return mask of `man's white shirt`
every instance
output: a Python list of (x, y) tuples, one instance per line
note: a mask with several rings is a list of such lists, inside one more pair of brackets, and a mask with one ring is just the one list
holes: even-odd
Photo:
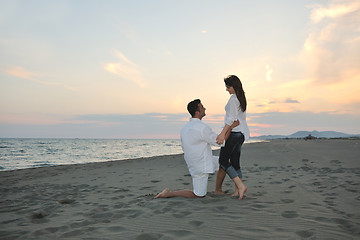
[(187, 164), (189, 171), (192, 176), (205, 173), (214, 173), (218, 168), (218, 157), (212, 155), (211, 145), (220, 147), (216, 142), (217, 134), (212, 131), (210, 127), (197, 118), (191, 118), (189, 122), (183, 127), (180, 134), (181, 138), (182, 148), (184, 152), (184, 158)]

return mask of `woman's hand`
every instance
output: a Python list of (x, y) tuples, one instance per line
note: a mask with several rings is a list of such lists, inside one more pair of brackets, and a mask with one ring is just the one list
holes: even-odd
[(225, 134), (221, 133), (220, 133), (216, 139), (216, 141), (218, 145), (222, 145), (225, 139)]

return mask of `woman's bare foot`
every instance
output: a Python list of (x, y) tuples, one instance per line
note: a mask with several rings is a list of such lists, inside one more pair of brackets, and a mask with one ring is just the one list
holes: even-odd
[(238, 196), (239, 196), (239, 191), (235, 185), (235, 190), (234, 194), (232, 194), (233, 197)]
[(165, 189), (154, 197), (154, 199), (161, 198), (166, 198), (167, 197), (167, 193), (171, 191), (167, 188), (165, 188)]
[(245, 192), (246, 194), (247, 188), (244, 184), (243, 187), (242, 186), (239, 190), (240, 195), (239, 193), (239, 200), (242, 200), (244, 196)]

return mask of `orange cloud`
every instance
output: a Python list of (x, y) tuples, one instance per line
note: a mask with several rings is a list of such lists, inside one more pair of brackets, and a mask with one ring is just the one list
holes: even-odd
[(124, 54), (117, 50), (115, 50), (115, 54), (119, 59), (121, 61), (112, 63), (107, 63), (104, 68), (107, 71), (116, 75), (120, 76), (120, 77), (133, 82), (141, 88), (146, 88), (147, 84), (140, 71), (138, 66), (127, 58)]
[(321, 21), (326, 18), (337, 18), (342, 16), (356, 11), (360, 9), (360, 2), (358, 1), (346, 1), (345, 3), (337, 4), (330, 4), (329, 7), (324, 7), (321, 5), (314, 5), (315, 7), (311, 14), (311, 20), (316, 23), (317, 23)]
[(15, 66), (17, 67), (12, 67), (6, 70), (7, 74), (9, 74), (9, 75), (24, 79), (36, 81), (37, 80), (33, 77), (37, 77), (41, 76), (41, 74), (34, 72), (32, 72), (28, 71), (21, 67)]
[(251, 127), (256, 127), (265, 128), (269, 128), (274, 127), (272, 125), (268, 124), (264, 124), (252, 123), (248, 123), (248, 126)]
[(214, 115), (207, 115), (204, 119), (205, 122), (208, 123), (223, 125), (224, 123), (224, 116)]
[(44, 81), (39, 79), (41, 77), (43, 77), (43, 74), (35, 72), (31, 72), (21, 67), (17, 66), (13, 67), (11, 67), (5, 70), (5, 72), (9, 75), (19, 78), (32, 81), (43, 85), (54, 86), (58, 86), (63, 87), (69, 90), (73, 91), (76, 90), (72, 87), (67, 85), (67, 84), (55, 82)]
[(301, 58), (308, 71), (309, 74), (314, 83), (325, 85), (345, 81), (350, 77), (349, 73), (356, 76), (360, 75), (359, 57), (360, 47), (360, 1), (346, 1), (340, 4), (336, 1), (326, 6), (318, 5), (312, 6), (313, 9), (310, 17), (313, 23), (311, 30), (304, 44), (303, 51)]

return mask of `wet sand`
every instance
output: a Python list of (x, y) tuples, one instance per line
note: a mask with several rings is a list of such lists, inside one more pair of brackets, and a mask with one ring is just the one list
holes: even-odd
[(173, 198), (169, 199), (152, 199), (156, 194), (166, 187), (172, 190), (191, 189), (191, 179), (182, 155), (165, 156), (133, 160), (40, 168), (0, 172), (0, 239), (241, 239), (360, 239), (360, 140), (273, 140), (269, 142), (248, 144), (243, 146), (241, 161), (245, 183), (248, 187), (247, 197), (241, 201), (231, 195), (233, 191), (233, 184), (227, 176), (223, 188), (227, 193), (223, 195), (214, 195), (215, 175), (210, 176), (207, 197), (200, 199)]

